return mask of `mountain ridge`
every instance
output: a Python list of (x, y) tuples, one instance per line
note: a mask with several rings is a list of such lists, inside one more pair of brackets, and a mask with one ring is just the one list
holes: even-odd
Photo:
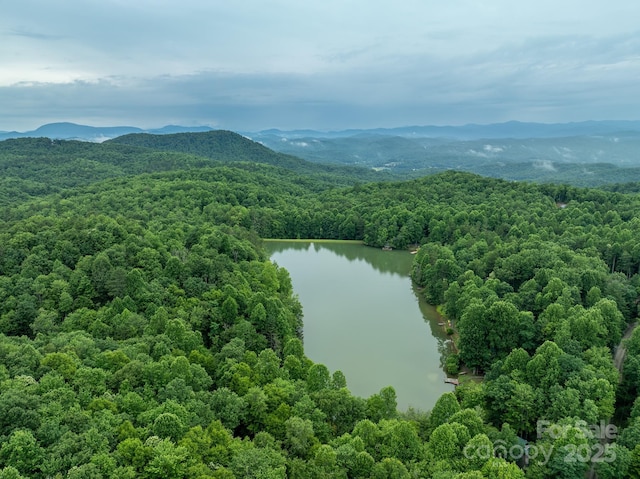
[(334, 138), (349, 137), (366, 134), (372, 135), (395, 136), (415, 138), (443, 138), (461, 140), (509, 138), (519, 139), (530, 138), (551, 138), (571, 136), (588, 136), (610, 134), (627, 131), (640, 132), (640, 121), (628, 120), (591, 120), (578, 122), (554, 123), (522, 122), (514, 120), (506, 122), (485, 124), (473, 123), (455, 126), (451, 125), (422, 125), (404, 126), (389, 128), (352, 129), (329, 131), (319, 131), (306, 129), (296, 130), (289, 130), (269, 129), (256, 132), (243, 132), (243, 134), (254, 135), (259, 139), (260, 136), (281, 136), (289, 138), (313, 137), (322, 138)]
[(98, 127), (78, 124), (70, 122), (55, 122), (42, 125), (34, 130), (24, 132), (12, 131), (0, 131), (0, 141), (8, 139), (31, 137), (46, 137), (52, 139), (77, 140), (96, 142), (100, 142), (120, 136), (136, 133), (163, 134), (167, 134), (187, 132), (201, 132), (213, 130), (213, 128), (206, 126), (195, 126), (191, 127), (176, 125), (167, 125), (163, 127), (154, 129), (144, 129), (132, 126), (116, 126)]
[[(234, 130), (242, 135), (258, 141), (263, 137), (301, 138), (305, 137), (326, 138), (340, 138), (365, 135), (396, 136), (411, 138), (441, 138), (461, 140), (508, 138), (520, 139), (529, 138), (554, 138), (572, 136), (590, 136), (629, 132), (640, 132), (640, 120), (590, 120), (578, 122), (552, 123), (524, 122), (514, 120), (505, 122), (484, 124), (471, 123), (463, 125), (419, 125), (384, 128), (359, 128), (327, 131), (310, 129), (283, 130), (275, 128), (255, 131)], [(172, 124), (159, 128), (145, 129), (133, 126), (113, 126), (99, 127), (66, 122), (55, 122), (42, 125), (36, 129), (24, 132), (12, 131), (0, 131), (0, 140), (25, 137), (48, 137), (52, 139), (70, 139), (99, 142), (132, 133), (167, 134), (211, 131), (216, 129), (209, 126), (185, 126)]]
[(265, 145), (239, 133), (228, 130), (213, 130), (205, 132), (176, 133), (160, 135), (156, 134), (140, 133), (129, 134), (105, 141), (109, 145), (123, 145), (146, 148), (156, 151), (164, 151), (189, 154), (214, 160), (220, 160), (228, 162), (247, 161), (266, 164), (279, 167), (306, 174), (333, 174), (340, 172), (368, 180), (382, 181), (391, 177), (381, 174), (377, 174), (370, 169), (352, 165), (322, 164), (277, 151)]

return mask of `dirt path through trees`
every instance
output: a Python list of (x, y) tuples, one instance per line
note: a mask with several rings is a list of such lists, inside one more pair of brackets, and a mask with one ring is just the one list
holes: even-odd
[[(626, 352), (625, 341), (630, 338), (633, 332), (639, 323), (635, 323), (629, 325), (616, 349), (616, 351), (613, 359), (615, 367), (619, 370), (619, 382), (622, 382), (622, 372), (624, 360), (626, 356)], [(597, 478), (595, 471), (595, 463), (592, 464), (587, 474), (587, 479), (593, 479)], [(602, 444), (606, 444), (610, 442), (610, 440), (607, 436), (600, 439)]]
[(630, 325), (625, 332), (621, 341), (616, 349), (616, 352), (614, 356), (614, 364), (620, 373), (620, 382), (622, 379), (622, 370), (624, 359), (626, 355), (626, 348), (624, 344), (625, 340), (631, 337), (634, 330), (638, 325), (637, 322)]

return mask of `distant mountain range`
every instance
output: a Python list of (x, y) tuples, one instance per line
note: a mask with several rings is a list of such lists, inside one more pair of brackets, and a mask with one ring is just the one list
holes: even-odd
[[(93, 181), (135, 173), (207, 167), (216, 162), (263, 163), (276, 166), (299, 175), (312, 175), (330, 185), (343, 184), (352, 180), (371, 181), (417, 177), (452, 169), (512, 180), (564, 183), (585, 186), (640, 181), (640, 122), (588, 122), (583, 124), (557, 125), (557, 132), (583, 132), (572, 136), (517, 138), (513, 137), (470, 139), (400, 135), (405, 129), (359, 131), (351, 130), (351, 135), (328, 137), (322, 132), (305, 131), (305, 136), (296, 136), (296, 132), (271, 131), (242, 134), (221, 130), (182, 132), (186, 127), (168, 126), (151, 134), (134, 127), (97, 128), (70, 124), (46, 125), (30, 133), (37, 138), (19, 138), (0, 141), (0, 182), (5, 190), (19, 196), (29, 191), (50, 191), (49, 185), (33, 183), (33, 167), (41, 174), (49, 167), (58, 168), (58, 162), (66, 167), (63, 186), (70, 187), (89, 180)], [(525, 127), (512, 124), (486, 125), (484, 132), (515, 131)], [(531, 133), (552, 132), (552, 126), (532, 124)], [(64, 135), (71, 138), (94, 141), (65, 141)], [(423, 133), (431, 127), (415, 128)]]
[(551, 138), (583, 136), (605, 135), (622, 132), (640, 132), (640, 121), (627, 121), (605, 120), (603, 121), (591, 121), (564, 123), (541, 123), (510, 121), (502, 123), (484, 124), (470, 124), (458, 126), (410, 126), (393, 128), (355, 129), (332, 131), (298, 130), (285, 131), (274, 129), (243, 133), (258, 141), (263, 137), (271, 137), (278, 136), (290, 139), (311, 137), (316, 138), (341, 138), (365, 135), (388, 136), (411, 138), (436, 138), (462, 140), (467, 140), (507, 138), (519, 139), (532, 138)]
[(173, 125), (169, 125), (158, 129), (151, 129), (145, 130), (140, 128), (128, 126), (97, 127), (82, 125), (66, 122), (60, 122), (58, 123), (52, 123), (41, 126), (35, 130), (24, 132), (10, 131), (12, 132), (0, 132), (0, 140), (13, 138), (32, 137), (45, 137), (53, 139), (78, 140), (85, 141), (100, 142), (123, 135), (134, 133), (167, 134), (191, 132), (205, 132), (213, 129), (207, 126), (201, 126), (189, 127)]
[[(457, 140), (549, 138), (607, 135), (628, 132), (640, 132), (640, 121), (622, 121), (609, 120), (551, 124), (513, 121), (483, 125), (477, 124), (470, 124), (459, 126), (409, 126), (393, 128), (353, 129), (330, 131), (306, 130), (292, 130), (288, 131), (273, 129), (258, 131), (242, 131), (238, 133), (260, 142), (277, 138), (293, 139), (304, 138), (339, 138), (379, 136), (408, 138), (427, 138)], [(95, 127), (64, 122), (43, 125), (35, 130), (24, 132), (13, 131), (9, 132), (0, 131), (0, 140), (24, 137), (47, 137), (53, 139), (71, 139), (98, 142), (124, 135), (134, 133), (167, 134), (210, 131), (214, 129), (207, 126), (189, 126), (170, 125), (156, 129), (145, 129), (129, 126)]]
[[(515, 180), (562, 182), (584, 186), (640, 180), (640, 121), (595, 121), (555, 124), (512, 122), (483, 125), (445, 126), (414, 126), (382, 129), (332, 131), (298, 130), (291, 131), (273, 130), (235, 133), (206, 127), (167, 126), (159, 129), (147, 130), (128, 126), (96, 127), (66, 123), (51, 123), (30, 132), (0, 132), (0, 139), (29, 137), (71, 140), (129, 146), (194, 155), (213, 160), (251, 161), (280, 166), (302, 174), (334, 175), (346, 166), (353, 169), (350, 174), (362, 180), (379, 180), (387, 177), (406, 178), (452, 169)], [(13, 149), (17, 145), (5, 145)]]

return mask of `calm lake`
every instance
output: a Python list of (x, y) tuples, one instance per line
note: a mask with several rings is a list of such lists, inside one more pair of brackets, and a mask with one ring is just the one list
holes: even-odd
[(413, 256), (405, 251), (385, 251), (351, 242), (324, 242), (266, 241), (265, 246), (273, 261), (289, 271), (294, 289), (303, 307), (305, 352), (313, 361), (325, 364), (331, 372), (339, 369), (345, 374), (349, 388), (354, 394), (367, 398), (389, 384), (395, 388), (400, 411), (412, 407), (423, 410), (431, 409), (441, 394), (454, 388), (444, 382), (445, 375), (442, 369), (444, 354), (448, 347), (446, 335), (438, 324), (441, 320), (434, 308), (420, 298), (409, 277)]

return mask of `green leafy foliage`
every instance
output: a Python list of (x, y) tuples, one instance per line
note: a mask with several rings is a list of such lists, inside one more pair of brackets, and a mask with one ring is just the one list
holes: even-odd
[[(634, 195), (551, 185), (516, 184), (453, 171), (407, 182), (359, 184), (367, 175), (313, 167), (278, 155), (224, 131), (202, 136), (168, 136), (161, 145), (155, 137), (137, 136), (102, 145), (32, 139), (0, 143), (0, 165), (21, 194), (6, 190), (0, 228), (0, 471), (1, 477), (522, 477), (522, 471), (507, 457), (464, 456), (465, 450), (486, 448), (492, 440), (514, 445), (515, 435), (564, 449), (595, 444), (575, 431), (560, 441), (536, 437), (538, 420), (574, 428), (576, 420), (591, 424), (620, 415), (619, 465), (634, 475), (639, 466), (637, 404), (633, 404), (640, 388), (640, 337), (637, 331), (622, 343), (626, 349), (622, 378), (612, 362), (612, 350), (618, 346), (628, 325), (636, 320), (640, 265), (638, 199)], [(286, 271), (269, 262), (260, 245), (260, 237), (361, 239), (370, 246), (400, 248), (419, 246), (412, 274), (430, 302), (444, 305), (458, 350), (449, 365), (452, 371), (464, 366), (486, 374), (482, 385), (467, 384), (441, 397), (431, 412), (398, 413), (392, 386), (364, 399), (350, 394), (345, 376), (305, 357), (302, 341), (302, 311)], [(559, 454), (547, 466), (531, 469), (532, 477), (559, 477), (563, 464)], [(50, 185), (39, 185), (36, 169), (52, 173)], [(567, 474), (583, 475), (585, 465), (575, 463)], [(615, 477), (615, 467), (601, 466), (602, 477)]]

